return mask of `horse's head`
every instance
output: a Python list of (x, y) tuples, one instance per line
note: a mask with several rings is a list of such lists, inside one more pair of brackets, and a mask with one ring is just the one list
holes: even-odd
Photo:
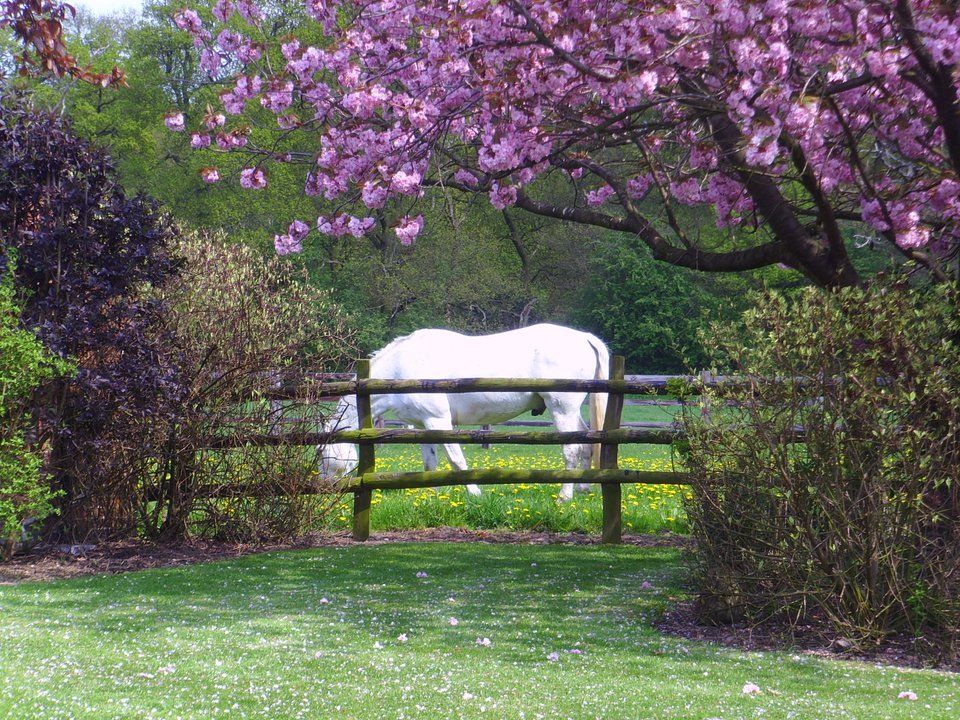
[[(358, 453), (356, 444), (346, 443), (329, 443), (325, 445), (318, 446), (320, 476), (325, 480), (332, 481), (340, 478), (354, 471), (358, 463)], [(338, 430), (358, 430), (359, 424), (355, 398), (346, 395), (339, 402), (335, 412), (324, 424), (323, 428), (324, 432), (334, 432)]]

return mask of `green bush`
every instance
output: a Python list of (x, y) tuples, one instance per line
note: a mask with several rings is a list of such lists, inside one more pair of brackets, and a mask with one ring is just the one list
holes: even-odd
[(957, 484), (960, 474), (960, 328), (956, 296), (945, 290), (913, 290), (903, 285), (879, 284), (871, 288), (826, 293), (810, 289), (789, 300), (770, 293), (737, 326), (715, 327), (704, 342), (722, 369), (739, 377), (707, 393), (711, 414), (685, 413), (693, 493), (688, 512), (697, 541), (702, 585), (699, 608), (712, 620), (784, 618), (796, 623), (823, 619), (854, 643), (868, 644), (905, 630), (925, 639), (938, 653), (955, 654), (960, 616), (960, 507)]
[(42, 382), (69, 369), (69, 365), (48, 353), (37, 338), (19, 325), (19, 308), (15, 302), (12, 278), (8, 271), (0, 282), (0, 555), (4, 560), (11, 554), (21, 537), (23, 522), (31, 517), (41, 521), (55, 510), (51, 503), (54, 495), (40, 476), (41, 457), (24, 439), (30, 424), (29, 402), (35, 388)]
[(183, 391), (169, 420), (146, 423), (137, 455), (142, 461), (138, 469), (141, 525), (146, 534), (171, 538), (192, 534), (242, 541), (302, 533), (317, 515), (326, 511), (336, 498), (311, 493), (318, 479), (315, 448), (292, 445), (260, 446), (253, 444), (222, 450), (209, 449), (210, 440), (221, 436), (254, 435), (318, 431), (326, 410), (314, 398), (298, 396), (295, 401), (271, 402), (270, 397), (288, 378), (297, 383), (306, 371), (332, 370), (352, 354), (352, 336), (341, 311), (328, 292), (310, 285), (292, 262), (273, 253), (267, 259), (248, 246), (231, 244), (220, 233), (185, 233), (173, 249), (185, 262), (180, 274), (161, 290), (167, 311), (164, 332), (173, 339), (172, 355)]

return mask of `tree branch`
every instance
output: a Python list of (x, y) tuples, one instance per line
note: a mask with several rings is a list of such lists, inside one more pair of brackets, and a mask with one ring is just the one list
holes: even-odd
[(679, 248), (668, 243), (642, 215), (634, 214), (629, 217), (619, 217), (585, 208), (558, 206), (531, 198), (521, 191), (518, 195), (516, 206), (535, 214), (637, 235), (649, 248), (656, 259), (678, 266), (710, 272), (734, 272), (754, 269), (789, 260), (789, 255), (780, 241), (773, 241), (742, 250), (726, 252), (714, 252), (702, 251), (696, 248)]

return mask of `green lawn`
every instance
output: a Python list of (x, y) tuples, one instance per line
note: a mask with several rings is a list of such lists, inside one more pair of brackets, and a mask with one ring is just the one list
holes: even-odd
[[(626, 547), (519, 546), (476, 544), (392, 544), (269, 554), (206, 565), (0, 588), (0, 717), (29, 720), (74, 719), (348, 718), (352, 719), (473, 718), (733, 719), (738, 718), (954, 718), (960, 713), (960, 682), (957, 675), (838, 662), (787, 653), (743, 653), (660, 636), (650, 625), (669, 600), (681, 594), (677, 552)], [(761, 686), (760, 696), (742, 694), (747, 681)], [(917, 692), (918, 701), (897, 700), (898, 692)]]
[[(462, 487), (375, 492), (370, 524), (373, 530), (450, 526), (477, 529), (545, 530), (559, 532), (573, 531), (598, 533), (602, 527), (602, 510), (599, 489), (596, 485), (591, 493), (577, 495), (572, 503), (557, 503), (558, 485), (486, 486), (480, 498), (470, 498)], [(670, 531), (684, 533), (688, 528), (682, 506), (683, 487), (666, 485), (628, 485), (623, 488), (624, 505), (623, 526), (627, 533)], [(499, 445), (486, 450), (476, 445), (463, 445), (469, 467), (520, 469), (539, 468), (564, 469), (560, 447), (551, 446)], [(669, 445), (623, 445), (620, 451), (620, 467), (639, 470), (673, 470), (674, 464)], [(377, 447), (377, 470), (383, 472), (415, 471), (423, 468), (419, 446), (383, 445)], [(675, 407), (627, 405), (622, 416), (625, 422), (665, 422), (671, 420)], [(328, 518), (326, 529), (345, 529), (351, 526), (351, 499), (347, 497)], [(517, 420), (549, 420), (548, 414), (536, 418), (526, 414)], [(441, 451), (441, 469), (450, 467)]]

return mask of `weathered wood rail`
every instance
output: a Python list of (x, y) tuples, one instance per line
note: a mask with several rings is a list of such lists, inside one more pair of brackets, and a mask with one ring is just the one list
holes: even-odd
[[(517, 379), (469, 378), (450, 380), (395, 380), (359, 379), (352, 373), (288, 372), (278, 371), (274, 387), (263, 396), (267, 399), (276, 400), (300, 399), (306, 395), (305, 390), (309, 390), (311, 399), (315, 399), (318, 392), (325, 399), (335, 399), (340, 396), (356, 394), (358, 390), (379, 393), (389, 386), (390, 393), (432, 392), (492, 392), (498, 390), (536, 391), (593, 391), (608, 380), (566, 380), (564, 387), (553, 387), (555, 380), (539, 379), (525, 379), (522, 385), (513, 386)], [(625, 384), (620, 388), (611, 388), (630, 394), (655, 395), (672, 395), (671, 384), (681, 380), (695, 388), (704, 384), (711, 385), (732, 380), (722, 376), (705, 375), (626, 375), (619, 381)]]

